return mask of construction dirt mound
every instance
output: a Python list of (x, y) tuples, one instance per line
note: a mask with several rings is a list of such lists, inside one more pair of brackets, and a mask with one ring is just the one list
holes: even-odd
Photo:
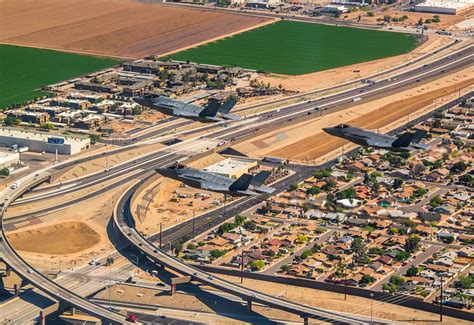
[(9, 241), (14, 248), (21, 251), (53, 255), (59, 255), (75, 253), (88, 249), (99, 243), (100, 237), (98, 233), (84, 223), (80, 222), (64, 222), (64, 223), (47, 226), (31, 230), (17, 232), (8, 234)]
[(124, 0), (44, 0), (40, 1), (20, 0), (12, 1), (0, 0), (0, 42), (5, 43), (72, 51), (82, 53), (114, 56), (126, 58), (137, 58), (152, 54), (162, 54), (219, 37), (269, 21), (269, 19), (191, 9), (155, 4), (148, 4)]

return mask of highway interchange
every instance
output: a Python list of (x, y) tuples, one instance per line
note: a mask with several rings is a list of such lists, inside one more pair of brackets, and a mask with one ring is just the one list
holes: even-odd
[[(245, 118), (251, 123), (236, 123), (219, 130), (213, 130), (214, 126), (208, 126), (211, 131), (205, 137), (216, 142), (225, 141), (231, 144), (238, 140), (251, 136), (265, 128), (271, 128), (284, 123), (289, 123), (296, 119), (311, 118), (313, 114), (322, 114), (339, 110), (352, 105), (354, 98), (361, 97), (363, 101), (368, 101), (390, 93), (398, 92), (419, 82), (424, 82), (456, 70), (464, 68), (473, 63), (473, 46), (469, 46), (463, 49), (427, 64), (402, 73), (396, 77), (382, 80), (371, 86), (366, 85), (331, 95), (327, 97), (295, 104), (280, 109)], [(68, 191), (73, 191), (122, 176), (129, 176), (117, 182), (94, 193), (96, 195), (123, 184), (137, 177), (137, 169), (148, 171), (158, 166), (163, 166), (175, 161), (185, 159), (189, 157), (188, 153), (173, 152), (173, 146), (164, 149), (136, 159), (129, 161), (105, 171), (85, 176), (80, 179), (63, 183), (58, 191), (50, 186), (49, 190), (33, 191), (30, 197), (23, 199), (25, 203), (40, 199), (51, 198), (63, 194)], [(1, 252), (8, 264), (24, 278), (28, 278), (33, 284), (49, 295), (59, 300), (64, 300), (77, 307), (103, 319), (119, 323), (125, 322), (123, 317), (84, 299), (54, 282), (47, 279), (34, 270), (29, 274), (30, 267), (14, 251), (5, 239), (2, 222), (2, 239)], [(172, 269), (177, 261), (162, 251), (155, 252), (156, 248), (146, 240), (142, 245), (142, 249), (148, 254), (161, 261), (166, 261)], [(180, 227), (181, 233), (168, 230), (163, 233), (163, 242), (170, 242), (183, 239), (183, 236), (189, 235), (189, 221)], [(283, 190), (296, 179), (304, 178), (312, 172), (311, 168), (295, 167), (296, 173), (276, 185)], [(2, 193), (2, 197), (10, 197), (6, 203), (6, 207), (26, 189), (27, 184), (32, 184), (33, 175), (29, 175), (24, 180), (20, 191)], [(238, 202), (226, 210), (226, 216), (250, 207), (255, 204), (250, 198)], [(273, 300), (261, 294), (252, 297), (253, 293), (245, 292), (244, 296), (253, 301), (257, 301), (268, 304), (274, 304)], [(309, 316), (317, 315), (311, 307), (303, 306), (299, 313)], [(198, 227), (194, 231), (200, 232), (220, 222), (214, 220)], [(179, 265), (180, 270), (186, 274), (192, 274), (196, 271), (191, 267)], [(199, 273), (193, 277), (203, 282), (209, 282), (206, 275)], [(69, 202), (59, 203), (59, 209), (87, 198), (82, 198)], [(189, 142), (191, 146), (196, 139), (184, 140)], [(136, 241), (145, 239), (132, 236)], [(120, 227), (126, 227), (122, 219)], [(150, 173), (144, 173), (141, 177), (146, 177)], [(283, 307), (279, 301), (275, 306)], [(157, 240), (156, 235), (150, 240)], [(325, 311), (316, 310), (318, 312), (328, 313)], [(206, 219), (205, 215), (198, 218)], [(26, 219), (30, 216), (20, 216)], [(191, 130), (191, 134), (197, 131)], [(205, 138), (201, 136), (199, 140)]]

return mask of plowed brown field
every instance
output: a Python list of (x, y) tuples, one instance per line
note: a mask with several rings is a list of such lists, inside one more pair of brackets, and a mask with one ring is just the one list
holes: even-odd
[(137, 58), (152, 54), (161, 54), (219, 37), (263, 23), (269, 19), (231, 14), (209, 12), (197, 9), (180, 8), (155, 4), (138, 3), (127, 0), (44, 0), (40, 1), (26, 0), (0, 0), (0, 43), (6, 43), (71, 51), (85, 53), (130, 58)]

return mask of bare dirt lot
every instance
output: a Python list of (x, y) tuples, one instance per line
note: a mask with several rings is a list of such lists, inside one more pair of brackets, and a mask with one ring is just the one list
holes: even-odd
[(321, 129), (325, 127), (342, 123), (347, 123), (361, 127), (387, 132), (386, 127), (394, 123), (402, 124), (406, 122), (409, 114), (411, 119), (415, 118), (417, 114), (425, 110), (433, 110), (433, 102), (436, 98), (438, 106), (442, 104), (440, 98), (453, 94), (457, 94), (457, 90), (472, 85), (473, 81), (471, 75), (474, 68), (471, 66), (461, 71), (424, 85), (406, 91), (338, 112), (327, 115), (317, 119), (293, 124), (252, 139), (237, 145), (235, 149), (252, 156), (259, 157), (267, 155), (287, 158), (295, 160), (316, 160), (344, 146), (346, 151), (349, 147), (348, 142), (338, 138), (327, 135)]
[(8, 234), (9, 240), (15, 249), (30, 252), (55, 255), (75, 253), (84, 250), (93, 246), (100, 241), (100, 237), (98, 233), (84, 223), (71, 221), (29, 230), (16, 232)]
[(22, 45), (128, 58), (137, 58), (152, 54), (162, 54), (225, 35), (269, 21), (269, 19), (175, 7), (140, 3), (127, 0), (47, 0), (41, 1), (19, 0), (0, 0), (0, 42)]

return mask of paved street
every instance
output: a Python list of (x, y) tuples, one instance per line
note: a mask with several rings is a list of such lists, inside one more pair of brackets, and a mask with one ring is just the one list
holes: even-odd
[(436, 252), (442, 249), (442, 246), (429, 246), (425, 251), (418, 255), (415, 259), (411, 261), (406, 265), (401, 267), (394, 272), (384, 278), (380, 281), (376, 283), (373, 287), (371, 287), (372, 290), (381, 291), (384, 284), (388, 283), (390, 279), (391, 276), (395, 275), (399, 275), (403, 276), (410, 267), (414, 265), (418, 265), (424, 262)]
[(333, 230), (329, 230), (321, 235), (319, 238), (314, 241), (310, 242), (306, 245), (296, 250), (294, 255), (289, 255), (279, 261), (261, 273), (272, 275), (276, 273), (281, 267), (282, 266), (286, 264), (291, 264), (296, 256), (300, 255), (304, 250), (310, 249), (316, 244), (321, 244), (327, 241), (327, 240), (334, 232)]

